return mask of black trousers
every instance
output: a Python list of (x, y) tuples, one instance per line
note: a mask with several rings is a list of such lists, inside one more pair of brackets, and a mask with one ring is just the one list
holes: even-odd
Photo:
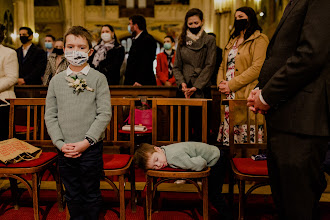
[(279, 219), (284, 220), (309, 220), (320, 219), (318, 207), (321, 195), (326, 187), (326, 182), (322, 166), (328, 146), (328, 137), (321, 137), (287, 133), (276, 130), (268, 126), (267, 128), (268, 136), (268, 166), (272, 192), (275, 203), (279, 213)]
[(9, 139), (8, 138), (9, 130), (9, 111), (10, 107), (8, 106), (0, 106), (0, 141)]
[(222, 193), (222, 189), (224, 182), (227, 168), (228, 160), (226, 156), (223, 151), (221, 151), (221, 155), (219, 159), (215, 165), (211, 167), (211, 170), (210, 175), (208, 179), (208, 185), (209, 183), (208, 191), (209, 199), (212, 204), (217, 210), (219, 214), (221, 220), (232, 220), (233, 218), (232, 213), (228, 206)]
[(71, 220), (98, 220), (102, 205), (102, 200), (100, 186), (100, 181), (102, 176), (103, 164), (102, 154), (103, 148), (103, 142), (99, 142), (94, 145), (89, 147), (79, 158), (70, 158), (64, 157), (64, 154), (60, 154), (59, 159), (59, 171), (66, 190), (65, 192), (65, 196), (70, 214)]

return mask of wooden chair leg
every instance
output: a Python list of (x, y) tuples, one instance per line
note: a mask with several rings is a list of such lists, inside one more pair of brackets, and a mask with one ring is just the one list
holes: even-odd
[(133, 213), (136, 213), (136, 208), (137, 198), (136, 194), (135, 177), (135, 168), (134, 161), (132, 165), (131, 166), (130, 171), (130, 175), (131, 191), (131, 209)]
[(208, 179), (209, 178), (205, 177), (203, 178), (202, 179), (202, 191), (203, 207), (203, 218), (204, 220), (208, 220)]
[(146, 182), (147, 186), (146, 199), (146, 218), (147, 220), (151, 220), (152, 208), (152, 198), (153, 200), (152, 190), (153, 178), (149, 176), (147, 176), (147, 184)]
[(13, 178), (9, 178), (10, 184), (11, 194), (14, 205), (14, 209), (17, 210), (19, 209), (18, 199), (19, 195), (18, 189), (17, 180)]
[(120, 175), (119, 178), (119, 190), (120, 206), (120, 220), (125, 220), (126, 216), (125, 218), (125, 186), (124, 175)]
[(33, 202), (34, 218), (35, 220), (39, 220), (39, 182), (37, 173), (33, 173), (32, 176), (32, 186)]
[(63, 193), (63, 187), (59, 172), (58, 165), (57, 163), (56, 166), (56, 167), (54, 175), (55, 175), (56, 187), (57, 192), (57, 196), (58, 210), (61, 212), (63, 212), (64, 208)]
[(237, 219), (242, 220), (244, 220), (245, 202), (245, 181), (243, 181), (239, 180), (239, 218)]
[(229, 199), (229, 204), (232, 209), (233, 209), (234, 203), (234, 189), (235, 181), (233, 172), (230, 168), (229, 175), (229, 184), (228, 189), (229, 197), (228, 201)]

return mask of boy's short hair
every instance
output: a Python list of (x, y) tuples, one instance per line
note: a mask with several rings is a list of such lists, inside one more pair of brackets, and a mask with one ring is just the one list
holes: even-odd
[(87, 40), (89, 47), (90, 50), (92, 47), (92, 40), (93, 40), (92, 36), (89, 32), (88, 30), (81, 26), (73, 26), (68, 30), (64, 36), (64, 48), (66, 44), (66, 37), (69, 35), (73, 35), (77, 37), (81, 37)]
[(168, 38), (170, 39), (172, 43), (175, 43), (175, 41), (173, 37), (168, 35), (164, 37), (165, 38), (163, 39)]
[(145, 170), (147, 170), (147, 164), (149, 160), (149, 159), (154, 152), (156, 152), (157, 151), (153, 148), (156, 147), (147, 143), (143, 143), (136, 151), (134, 157), (135, 162), (137, 166)]
[(48, 37), (52, 38), (53, 41), (55, 41), (55, 37), (53, 35), (49, 34), (48, 34), (44, 37)]
[(144, 16), (140, 15), (134, 15), (130, 17), (129, 18), (130, 21), (131, 19), (133, 24), (137, 24), (139, 28), (141, 31), (145, 31), (146, 29), (146, 18), (145, 20)]
[(27, 27), (21, 27), (20, 26), (19, 31), (22, 30), (27, 30), (29, 36), (33, 35), (33, 30), (32, 32), (31, 28)]

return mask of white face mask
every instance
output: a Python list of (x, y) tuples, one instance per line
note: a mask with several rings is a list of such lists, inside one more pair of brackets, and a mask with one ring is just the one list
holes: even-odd
[(102, 33), (101, 35), (101, 39), (106, 42), (110, 41), (112, 38), (110, 33)]
[(65, 57), (70, 64), (74, 66), (81, 66), (88, 61), (89, 56), (88, 55), (90, 49), (87, 53), (82, 51), (65, 51)]

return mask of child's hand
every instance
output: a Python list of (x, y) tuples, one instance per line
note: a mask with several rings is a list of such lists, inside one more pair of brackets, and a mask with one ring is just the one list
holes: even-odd
[(73, 146), (74, 146), (74, 150), (79, 153), (81, 154), (83, 152), (90, 146), (89, 142), (85, 139), (84, 140), (79, 142), (69, 144)]
[(76, 151), (74, 146), (70, 144), (64, 144), (62, 148), (61, 149), (61, 150), (64, 154), (65, 157), (76, 158), (82, 155), (80, 154), (82, 153), (80, 153)]

